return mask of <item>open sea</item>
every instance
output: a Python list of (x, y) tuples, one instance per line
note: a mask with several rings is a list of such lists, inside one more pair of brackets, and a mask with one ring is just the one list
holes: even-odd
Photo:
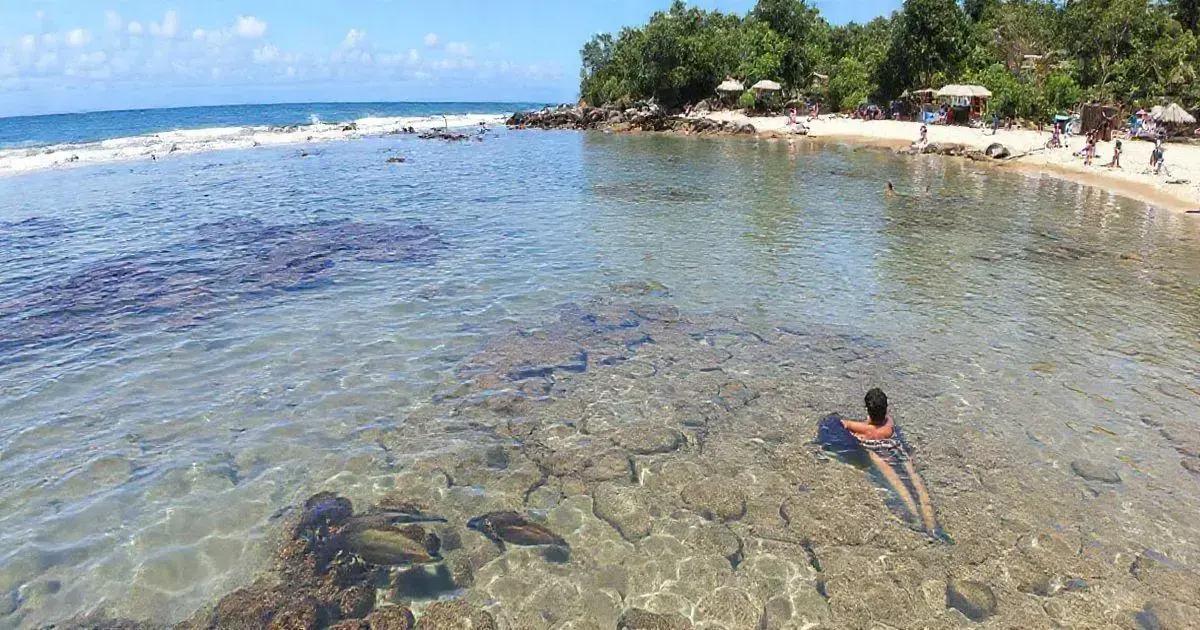
[[(339, 492), (364, 508), (389, 492), (406, 492), (449, 520), (440, 534), (450, 578), (420, 593), (381, 583), (378, 598), (420, 609), (439, 597), (462, 597), (509, 628), (613, 627), (631, 608), (682, 616), (703, 627), (953, 627), (967, 621), (959, 579), (987, 587), (994, 627), (1153, 627), (1147, 619), (1186, 619), (1200, 600), (1200, 336), (1200, 220), (1076, 184), (934, 156), (904, 157), (832, 143), (506, 130), (499, 122), (524, 104), (367, 103), (208, 107), (0, 119), (0, 627), (39, 627), (88, 613), (160, 624), (181, 622), (267, 571), (292, 508), (317, 491)], [(877, 483), (813, 450), (816, 421), (826, 413), (861, 414), (864, 390), (885, 388), (951, 543), (929, 541), (893, 512)], [(513, 544), (503, 550), (463, 525), (470, 516), (497, 509), (517, 509), (569, 541), (571, 559), (556, 564)], [(461, 127), (471, 139), (449, 142), (397, 131)]]

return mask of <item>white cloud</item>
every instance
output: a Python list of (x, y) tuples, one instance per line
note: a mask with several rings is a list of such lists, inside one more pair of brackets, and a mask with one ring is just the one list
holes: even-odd
[(207, 31), (202, 28), (197, 28), (193, 30), (192, 39), (196, 41), (204, 41), (207, 35)]
[(79, 48), (87, 44), (91, 39), (91, 35), (87, 29), (77, 28), (68, 32), (66, 36), (66, 41), (68, 45), (74, 48)]
[(436, 47), (439, 42), (439, 38), (437, 34), (432, 32), (424, 35), (424, 42), (425, 46), (430, 47)]
[(31, 53), (36, 49), (37, 39), (35, 35), (27, 34), (21, 37), (19, 41), (19, 46), (21, 51), (27, 53)]
[(138, 36), (142, 35), (143, 31), (143, 27), (141, 23), (137, 21), (130, 21), (127, 26), (127, 30), (129, 34), (134, 36)]
[(271, 44), (266, 44), (253, 50), (253, 58), (256, 63), (268, 63), (277, 60), (280, 56), (280, 52), (278, 48)]
[(256, 39), (263, 36), (267, 28), (266, 22), (254, 16), (240, 16), (235, 20), (234, 31), (241, 37), (248, 39)]
[(116, 32), (121, 30), (123, 26), (123, 22), (121, 17), (115, 10), (106, 10), (105, 15), (106, 29), (110, 31)]
[(462, 42), (448, 42), (445, 48), (447, 53), (451, 55), (462, 56), (466, 56), (470, 55), (469, 45)]
[(367, 32), (352, 28), (347, 33), (342, 44), (344, 47), (351, 48), (356, 47), (360, 44), (365, 41)]
[(165, 13), (161, 22), (151, 22), (149, 26), (150, 33), (155, 36), (169, 39), (174, 37), (178, 34), (179, 26), (179, 18), (177, 12), (173, 10), (170, 10)]

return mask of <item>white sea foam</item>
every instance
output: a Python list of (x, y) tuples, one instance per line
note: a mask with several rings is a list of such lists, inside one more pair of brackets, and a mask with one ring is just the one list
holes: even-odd
[(177, 130), (139, 136), (116, 138), (95, 142), (61, 144), (41, 147), (0, 149), (0, 175), (74, 166), (136, 160), (162, 159), (168, 156), (212, 151), (335, 141), (396, 133), (409, 126), (419, 131), (447, 126), (453, 130), (474, 127), (482, 122), (491, 125), (502, 124), (506, 116), (495, 114), (465, 114), (460, 115), (413, 117), (365, 117), (346, 124), (323, 123), (316, 120), (310, 124), (279, 127), (260, 126), (222, 127)]

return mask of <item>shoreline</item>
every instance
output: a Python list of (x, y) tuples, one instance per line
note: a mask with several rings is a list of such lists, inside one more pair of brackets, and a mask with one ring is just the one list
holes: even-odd
[(446, 128), (453, 130), (474, 129), (478, 124), (503, 125), (505, 114), (457, 114), (444, 116), (367, 117), (344, 123), (318, 123), (282, 126), (237, 126), (192, 128), (142, 135), (112, 138), (94, 142), (61, 144), (37, 147), (0, 149), (0, 177), (81, 166), (140, 161), (153, 161), (173, 155), (186, 155), (227, 150), (306, 145), (400, 134), (405, 127), (412, 127), (417, 133)]
[[(998, 168), (1030, 174), (1046, 175), (1082, 185), (1090, 186), (1176, 212), (1200, 209), (1200, 145), (1168, 144), (1166, 168), (1170, 175), (1155, 175), (1146, 169), (1153, 146), (1150, 142), (1126, 140), (1122, 144), (1122, 171), (1101, 166), (1084, 166), (1082, 158), (1073, 157), (1073, 152), (1082, 146), (1083, 138), (1079, 136), (1066, 137), (1069, 148), (1044, 150), (1049, 133), (1026, 130), (999, 130), (995, 136), (982, 129), (932, 125), (928, 127), (930, 144), (961, 145), (968, 151), (983, 152), (991, 143), (1000, 142), (1016, 156), (1009, 159), (984, 161)], [(800, 138), (896, 151), (907, 149), (919, 134), (920, 123), (903, 121), (867, 121), (827, 116), (804, 122), (808, 130), (806, 135), (791, 133), (785, 117), (750, 117), (738, 112), (715, 112), (692, 118), (720, 122), (754, 125), (758, 138), (795, 140)], [(1102, 142), (1097, 145), (1096, 164), (1106, 163), (1112, 154), (1114, 142)], [(1180, 180), (1186, 183), (1171, 184), (1166, 182)]]

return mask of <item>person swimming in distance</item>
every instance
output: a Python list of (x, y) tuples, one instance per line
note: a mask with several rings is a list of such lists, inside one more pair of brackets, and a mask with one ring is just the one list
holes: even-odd
[(891, 181), (886, 181), (885, 194), (890, 197), (896, 195), (895, 187)]
[(922, 479), (916, 470), (903, 439), (888, 410), (888, 398), (880, 388), (873, 388), (863, 397), (868, 419), (861, 421), (840, 419), (841, 426), (850, 434), (889, 487), (896, 495), (908, 513), (918, 520), (925, 532), (937, 539), (949, 540), (938, 523), (928, 491)]

